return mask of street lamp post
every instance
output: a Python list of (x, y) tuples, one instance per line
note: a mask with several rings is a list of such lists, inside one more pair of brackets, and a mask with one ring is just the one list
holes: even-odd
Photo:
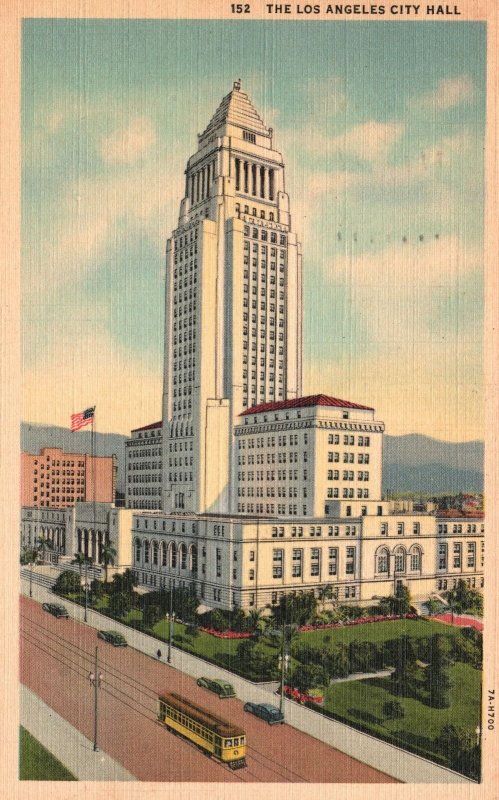
[(168, 651), (167, 660), (170, 665), (171, 661), (172, 635), (172, 619), (174, 623), (173, 604), (173, 583), (170, 577), (170, 588), (169, 609), (169, 613), (166, 615), (168, 620), (169, 625), (168, 632)]
[(33, 572), (33, 568), (34, 552), (31, 553), (30, 565), (30, 569), (29, 590), (29, 595), (31, 599), (32, 597), (32, 588)]
[(98, 672), (98, 648), (96, 645), (95, 651), (94, 671), (89, 673), (89, 680), (91, 688), (93, 687), (94, 691), (94, 738), (93, 749), (96, 753), (99, 749), (97, 741), (98, 731), (98, 691), (101, 686), (103, 674)]
[(85, 594), (84, 617), (84, 621), (87, 622), (88, 597), (88, 561), (86, 558), (85, 563)]
[(175, 621), (175, 612), (171, 612), (173, 613), (167, 615), (169, 622), (169, 632), (168, 649), (168, 653), (167, 660), (170, 665), (171, 661), (171, 652), (172, 648), (173, 636)]
[(279, 657), (279, 665), (281, 673), (280, 678), (280, 696), (279, 709), (282, 714), (283, 712), (284, 690), (285, 675), (289, 659), (289, 655), (285, 651), (285, 624), (283, 621), (282, 634), (282, 638), (281, 653)]

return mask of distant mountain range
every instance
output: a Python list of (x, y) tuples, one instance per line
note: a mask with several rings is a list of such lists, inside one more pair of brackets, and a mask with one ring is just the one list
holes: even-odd
[(398, 492), (409, 491), (434, 494), (468, 492), (483, 492), (484, 444), (480, 441), (457, 443), (445, 442), (417, 434), (394, 436), (385, 435), (383, 455), (383, 490)]
[[(383, 454), (383, 490), (397, 492), (409, 491), (435, 494), (483, 491), (483, 470), (484, 446), (482, 441), (451, 443), (416, 434), (401, 436), (385, 435)], [(67, 428), (21, 423), (21, 450), (36, 454), (42, 447), (58, 447), (67, 452), (91, 453), (91, 434), (89, 429), (73, 433)], [(119, 468), (118, 481), (118, 490), (124, 492), (125, 439), (129, 437), (118, 434), (96, 433), (96, 455), (117, 455)]]

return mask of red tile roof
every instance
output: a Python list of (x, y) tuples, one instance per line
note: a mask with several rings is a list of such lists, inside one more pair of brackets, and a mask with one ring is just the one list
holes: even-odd
[(135, 429), (132, 429), (131, 433), (136, 432), (150, 430), (160, 428), (162, 427), (162, 422), (160, 421)]
[(323, 406), (374, 411), (374, 408), (321, 394), (306, 397), (296, 398), (278, 402), (270, 402), (254, 406), (243, 411), (240, 416), (265, 412), (289, 409), (319, 406)]

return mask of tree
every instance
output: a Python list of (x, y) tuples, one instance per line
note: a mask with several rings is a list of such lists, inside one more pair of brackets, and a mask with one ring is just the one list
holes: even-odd
[(327, 600), (331, 600), (335, 595), (333, 587), (331, 584), (325, 584), (319, 588), (319, 601), (322, 605), (322, 613), (324, 613)]
[(448, 668), (451, 662), (451, 645), (447, 637), (440, 634), (434, 634), (430, 640), (430, 646), (429, 653), (430, 663), (425, 669), (425, 686), (428, 693), (428, 701), (431, 706), (435, 708), (445, 708), (449, 706), (449, 691), (451, 684), (448, 673)]
[(105, 575), (105, 579), (104, 581), (107, 585), (108, 581), (108, 571), (109, 565), (115, 565), (115, 559), (117, 555), (117, 551), (113, 544), (107, 541), (102, 545), (101, 555), (104, 565)]
[(137, 584), (137, 580), (133, 571), (127, 568), (123, 573), (115, 573), (113, 576), (112, 581), (109, 587), (111, 593), (127, 593), (131, 596), (133, 596), (133, 589)]
[(132, 600), (129, 593), (124, 591), (114, 592), (112, 593), (109, 599), (109, 610), (112, 616), (122, 616), (131, 610), (132, 604)]
[(37, 552), (41, 554), (42, 562), (46, 561), (45, 560), (45, 551), (47, 550), (52, 551), (54, 548), (53, 543), (45, 537), (41, 536), (35, 540), (35, 547)]
[(292, 687), (297, 689), (302, 692), (307, 692), (312, 689), (324, 686), (327, 682), (327, 676), (323, 667), (319, 664), (302, 664), (295, 668), (292, 674), (291, 681)]
[(480, 755), (474, 733), (462, 727), (451, 724), (447, 724), (442, 729), (440, 734), (436, 740), (436, 744), (448, 761), (451, 767), (463, 772), (466, 770), (467, 774), (479, 774), (480, 764)]
[(23, 547), (20, 558), (21, 565), (32, 564), (36, 562), (37, 554), (37, 550), (32, 548), (27, 547)]
[(429, 598), (425, 603), (425, 605), (427, 609), (427, 613), (430, 615), (437, 613), (440, 609), (441, 607), (441, 603), (440, 603), (436, 600), (432, 598)]
[(397, 641), (397, 647), (394, 653), (395, 669), (391, 676), (391, 678), (395, 685), (397, 693), (403, 696), (409, 696), (415, 693), (415, 689), (418, 672), (418, 668), (416, 662), (416, 653), (413, 639), (404, 634)]
[(66, 570), (60, 573), (54, 585), (54, 591), (61, 594), (78, 593), (81, 591), (81, 583), (78, 575), (73, 571)]
[(79, 568), (80, 582), (82, 581), (82, 569), (85, 564), (89, 562), (89, 559), (81, 552), (76, 552), (72, 561), (73, 564), (77, 564)]
[(480, 592), (470, 588), (463, 579), (460, 579), (454, 589), (450, 590), (447, 594), (447, 600), (450, 606), (455, 612), (460, 613), (466, 611), (474, 611), (479, 614), (483, 614), (483, 598)]
[(331, 650), (322, 649), (321, 654), (321, 663), (326, 672), (328, 680), (334, 678), (347, 677), (350, 672), (348, 644), (340, 642)]
[(281, 596), (278, 607), (274, 607), (273, 614), (276, 625), (280, 627), (283, 623), (287, 625), (294, 623), (296, 625), (302, 625), (306, 624), (312, 620), (316, 612), (317, 602), (313, 590), (302, 594), (298, 594), (293, 592)]
[(383, 704), (382, 712), (383, 716), (387, 719), (402, 719), (405, 715), (405, 711), (402, 705), (399, 701), (388, 701)]

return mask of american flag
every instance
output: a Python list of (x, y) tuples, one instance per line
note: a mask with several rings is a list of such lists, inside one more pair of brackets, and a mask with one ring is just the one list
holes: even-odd
[(87, 425), (91, 424), (94, 418), (95, 406), (86, 409), (82, 412), (71, 415), (71, 431), (73, 432), (78, 430)]

